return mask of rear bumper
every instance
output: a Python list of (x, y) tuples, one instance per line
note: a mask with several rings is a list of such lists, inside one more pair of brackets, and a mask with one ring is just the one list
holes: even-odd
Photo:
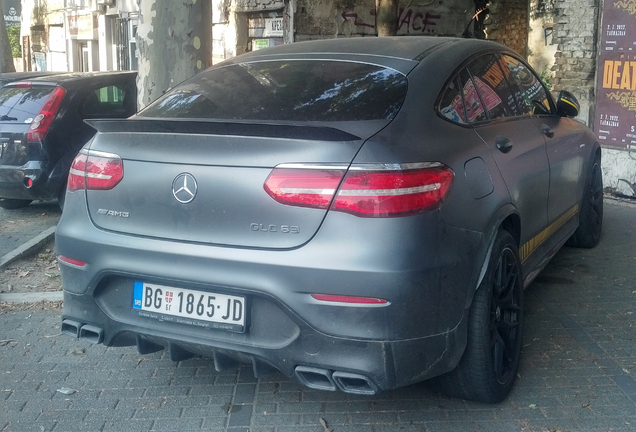
[[(5, 165), (0, 165), (0, 197), (3, 198), (35, 200), (40, 199), (54, 199), (58, 197), (61, 179), (52, 179), (50, 176), (50, 170), (48, 161), (30, 161), (21, 166)], [(33, 183), (31, 187), (26, 186), (29, 178)]]
[[(462, 319), (456, 328), (442, 334), (403, 341), (383, 341), (344, 339), (323, 334), (303, 323), (290, 320), (272, 302), (260, 301), (251, 306), (252, 322), (250, 333), (260, 333), (247, 336), (241, 334), (199, 331), (195, 328), (184, 328), (177, 332), (164, 330), (139, 323), (124, 323), (110, 318), (88, 302), (84, 303), (81, 299), (65, 292), (62, 332), (90, 343), (102, 343), (108, 346), (127, 346), (136, 345), (139, 352), (145, 354), (166, 349), (172, 361), (181, 361), (198, 354), (213, 359), (217, 371), (235, 367), (240, 363), (251, 363), (256, 377), (261, 377), (278, 370), (298, 383), (320, 390), (337, 390), (358, 394), (370, 394), (403, 386), (442, 374), (453, 368), (459, 361), (466, 343), (466, 319)], [(247, 343), (255, 337), (262, 343)], [(77, 318), (91, 316), (90, 320)]]
[[(101, 230), (92, 225), (87, 214), (64, 212), (56, 234), (56, 247), (60, 255), (87, 262), (81, 267), (60, 262), (65, 293), (63, 317), (65, 333), (90, 341), (113, 346), (136, 345), (142, 354), (166, 347), (175, 361), (194, 353), (212, 357), (220, 370), (235, 360), (253, 363), (257, 376), (273, 368), (310, 387), (368, 393), (402, 386), (429, 378), (451, 370), (461, 358), (466, 342), (466, 310), (479, 273), (466, 264), (474, 261), (475, 252), (483, 243), (481, 234), (448, 227), (418, 237), (391, 230), (384, 239), (376, 224), (345, 214), (329, 215), (313, 241), (298, 249), (273, 251), (240, 249), (128, 236)], [(144, 317), (132, 312), (134, 282), (145, 282), (206, 292), (245, 296), (249, 320), (243, 334)], [(329, 304), (315, 300), (310, 293), (386, 298), (388, 304), (381, 306)], [(82, 196), (73, 192), (67, 195), (67, 203)], [(353, 242), (369, 244), (352, 250)], [(431, 247), (430, 252), (423, 251), (423, 244)], [(341, 229), (350, 222), (350, 229)]]

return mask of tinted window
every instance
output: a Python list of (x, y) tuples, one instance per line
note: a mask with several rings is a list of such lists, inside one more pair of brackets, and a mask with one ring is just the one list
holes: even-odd
[(116, 86), (110, 85), (91, 91), (85, 98), (80, 107), (82, 117), (91, 117), (102, 116), (106, 117), (115, 116), (120, 117), (127, 114), (132, 114), (135, 109), (130, 105), (135, 103), (136, 94), (131, 90), (126, 91), (126, 89)]
[(9, 87), (0, 88), (0, 121), (15, 121), (21, 123), (31, 123), (32, 119), (36, 116), (49, 95), (51, 94), (55, 87)]
[(492, 119), (520, 115), (519, 110), (510, 89), (504, 72), (500, 67), (495, 56), (491, 55), (487, 55), (479, 58), (469, 65), (469, 69), (474, 79), (477, 90), (481, 97), (486, 107), (488, 113), (488, 117)]
[(503, 55), (501, 62), (501, 66), (508, 70), (510, 83), (514, 95), (523, 114), (529, 115), (536, 114), (550, 114), (551, 110), (547, 92), (541, 82), (531, 70), (518, 60), (512, 57)]
[(463, 124), (467, 124), (467, 118), (461, 93), (457, 78), (455, 78), (446, 88), (440, 101), (439, 109), (438, 110), (441, 115), (457, 123)]
[(464, 69), (460, 72), (459, 77), (463, 90), (463, 96), (467, 114), (467, 118), (469, 122), (477, 122), (487, 120), (486, 112), (483, 105), (480, 97), (476, 90), (475, 84), (467, 70)]
[(406, 77), (397, 71), (367, 64), (332, 61), (269, 61), (234, 65), (205, 71), (174, 89), (138, 114), (147, 117), (265, 120), (294, 121), (344, 121), (390, 119), (398, 112), (406, 93), (407, 83)]

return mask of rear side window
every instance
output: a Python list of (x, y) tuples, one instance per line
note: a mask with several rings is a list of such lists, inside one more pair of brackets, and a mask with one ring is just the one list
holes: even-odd
[(474, 79), (475, 85), (486, 107), (489, 119), (494, 119), (504, 117), (510, 117), (520, 115), (519, 109), (509, 87), (506, 75), (510, 72), (502, 70), (497, 61), (497, 57), (490, 55), (479, 57), (468, 66), (469, 70)]
[(302, 60), (298, 61), (272, 61), (238, 64), (204, 71), (171, 91), (140, 112), (142, 117), (170, 118), (235, 119), (281, 121), (347, 121), (392, 119), (400, 109), (407, 90), (407, 80), (404, 75), (394, 70), (370, 64), (336, 61), (323, 61)]
[(461, 87), (458, 83), (458, 79), (457, 77), (451, 81), (446, 88), (441, 98), (438, 111), (444, 117), (456, 123), (462, 124), (466, 124), (468, 123), (461, 92)]
[[(459, 75), (460, 82), (463, 90), (463, 94), (467, 115), (468, 121), (472, 123), (487, 120), (486, 111), (479, 95), (477, 92), (475, 84), (467, 70), (463, 69)], [(488, 103), (496, 103), (496, 101), (487, 100)]]
[(110, 85), (93, 90), (86, 95), (80, 106), (80, 110), (82, 117), (86, 118), (95, 117), (120, 117), (126, 115), (130, 115), (135, 112), (134, 105), (136, 95), (133, 90), (113, 85)]
[(509, 81), (514, 95), (523, 114), (528, 115), (551, 114), (551, 106), (548, 97), (548, 93), (537, 76), (527, 67), (520, 61), (510, 56), (502, 55), (501, 66), (509, 72)]
[(31, 123), (34, 117), (37, 115), (45, 101), (55, 88), (51, 86), (43, 87), (21, 87), (5, 86), (0, 91), (0, 121), (8, 121), (22, 123)]

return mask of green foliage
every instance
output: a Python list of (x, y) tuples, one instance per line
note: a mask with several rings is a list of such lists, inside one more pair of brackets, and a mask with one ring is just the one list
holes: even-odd
[(539, 77), (543, 82), (549, 91), (551, 91), (553, 86), (551, 82), (552, 76), (552, 72), (548, 69), (547, 65), (539, 75)]
[(18, 58), (22, 57), (20, 35), (21, 25), (16, 25), (7, 27), (7, 31), (9, 39), (13, 57)]

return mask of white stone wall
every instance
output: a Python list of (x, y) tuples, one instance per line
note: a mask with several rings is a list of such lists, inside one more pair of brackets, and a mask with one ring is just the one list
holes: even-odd
[(554, 0), (530, 0), (529, 5), (528, 45), (527, 54), (528, 61), (533, 68), (545, 78), (547, 77), (551, 85), (554, 74), (552, 70), (555, 63), (555, 54), (557, 50), (557, 45), (553, 36), (553, 27), (555, 19)]
[(604, 184), (605, 188), (609, 188), (619, 194), (632, 197), (636, 196), (636, 153), (628, 151), (608, 148), (602, 148), (602, 168), (604, 179)]

